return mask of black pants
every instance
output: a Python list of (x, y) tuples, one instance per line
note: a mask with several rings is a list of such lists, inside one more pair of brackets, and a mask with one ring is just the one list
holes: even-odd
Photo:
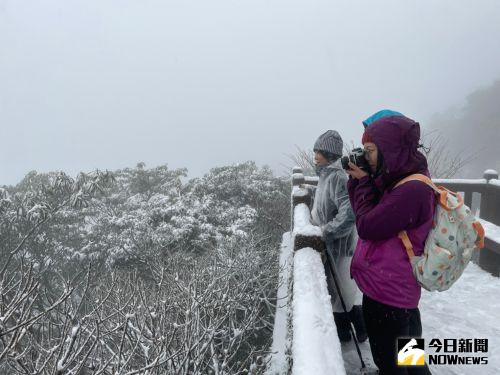
[(422, 329), (419, 308), (411, 309), (399, 308), (383, 304), (363, 295), (363, 314), (372, 354), (374, 361), (378, 368), (380, 375), (419, 374), (431, 374), (428, 367), (397, 367), (397, 355), (396, 342), (398, 337), (421, 337)]

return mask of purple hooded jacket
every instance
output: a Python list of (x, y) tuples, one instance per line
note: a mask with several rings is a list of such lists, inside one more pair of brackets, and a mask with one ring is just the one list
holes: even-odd
[(414, 248), (415, 255), (422, 255), (426, 238), (431, 228), (433, 219), (435, 199), (433, 190), (422, 182), (410, 181), (394, 189), (394, 185), (406, 176), (416, 173), (429, 175), (426, 158), (417, 150), (420, 137), (420, 129), (419, 124), (404, 116), (388, 116), (375, 121), (366, 128), (368, 138), (377, 145), (379, 156), (383, 161), (381, 174), (374, 178), (367, 176), (358, 180), (351, 177), (348, 183), (349, 196), (356, 218), (356, 222), (359, 238), (351, 265), (351, 274), (361, 291), (369, 297), (384, 304), (401, 308), (416, 308), (420, 299), (421, 289), (413, 274), (408, 256), (398, 234), (401, 230), (406, 230)]

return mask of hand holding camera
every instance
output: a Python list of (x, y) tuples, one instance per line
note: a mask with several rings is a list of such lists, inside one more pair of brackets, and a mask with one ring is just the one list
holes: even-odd
[(368, 171), (370, 170), (370, 166), (366, 158), (364, 149), (360, 148), (354, 148), (348, 155), (341, 158), (341, 162), (343, 169), (345, 169), (348, 174), (354, 178), (360, 179), (368, 175)]

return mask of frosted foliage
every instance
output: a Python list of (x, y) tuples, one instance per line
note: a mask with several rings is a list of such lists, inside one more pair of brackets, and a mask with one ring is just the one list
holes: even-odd
[(269, 356), (279, 270), (278, 253), (281, 236), (289, 222), (289, 182), (273, 176), (270, 170), (248, 163), (213, 169), (202, 178), (187, 180), (184, 169), (169, 170), (165, 165), (149, 169), (143, 164), (112, 172), (97, 171), (72, 177), (60, 172), (42, 173), (30, 172), (17, 186), (0, 187), (0, 334), (0, 373), (39, 374), (117, 373), (129, 374), (263, 373)]
[(75, 265), (82, 261), (92, 261), (109, 267), (147, 262), (151, 258), (178, 251), (200, 254), (230, 238), (248, 238), (254, 230), (270, 234), (277, 243), (288, 221), (288, 183), (277, 178), (266, 168), (257, 168), (253, 162), (214, 169), (204, 177), (183, 182), (187, 172), (182, 169), (170, 170), (165, 166), (148, 169), (141, 163), (135, 168), (128, 168), (108, 174), (109, 181), (100, 185), (82, 175), (75, 180), (61, 173), (38, 174), (33, 171), (17, 186), (0, 191), (0, 219), (8, 231), (2, 237), (14, 241), (15, 236), (19, 240), (22, 229), (17, 227), (42, 221), (50, 215), (50, 227), (28, 240), (34, 255), (41, 262), (46, 258), (57, 258), (58, 262)]
[(221, 374), (246, 373), (252, 368), (255, 373), (263, 373), (269, 352), (274, 309), (276, 302), (274, 294), (278, 281), (278, 255), (268, 247), (258, 248), (254, 241), (246, 239), (242, 241), (234, 239), (219, 246), (217, 253), (190, 258), (178, 253), (157, 264), (150, 264), (147, 276), (134, 272), (112, 270), (105, 274), (88, 267), (70, 280), (45, 286), (35, 281), (41, 274), (18, 263), (7, 270), (8, 277), (0, 288), (2, 340), (0, 344), (0, 373), (41, 374), (106, 373), (149, 374), (197, 374), (214, 373), (217, 368)]

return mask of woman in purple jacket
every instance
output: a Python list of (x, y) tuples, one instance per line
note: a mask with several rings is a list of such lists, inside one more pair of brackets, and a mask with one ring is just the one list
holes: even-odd
[(407, 176), (417, 173), (429, 175), (426, 157), (418, 151), (420, 135), (419, 124), (397, 112), (389, 111), (380, 111), (364, 122), (366, 128), (363, 137), (365, 156), (370, 166), (370, 171), (365, 171), (351, 163), (348, 171), (350, 178), (348, 184), (349, 196), (356, 218), (356, 225), (359, 238), (351, 265), (351, 274), (363, 294), (363, 313), (373, 358), (381, 374), (430, 374), (428, 367), (397, 367), (396, 341), (398, 337), (421, 337), (422, 329), (418, 305), (421, 293), (421, 289), (414, 276), (406, 251), (398, 235), (401, 231), (406, 230), (413, 244), (415, 255), (422, 255), (426, 238), (431, 228), (434, 210), (434, 193), (427, 185), (417, 181), (410, 181), (394, 189), (396, 183)]

